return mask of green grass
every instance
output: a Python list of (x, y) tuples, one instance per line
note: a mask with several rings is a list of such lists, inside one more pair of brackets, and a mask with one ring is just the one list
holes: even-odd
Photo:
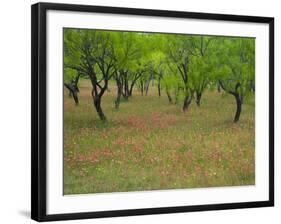
[(108, 123), (104, 124), (100, 122), (93, 106), (90, 93), (91, 89), (90, 83), (86, 80), (82, 80), (79, 94), (80, 105), (76, 107), (66, 91), (64, 98), (64, 194), (77, 194), (107, 192), (117, 192), (183, 188), (249, 185), (255, 184), (255, 142), (254, 111), (254, 96), (250, 97), (243, 106), (240, 121), (235, 124), (233, 118), (235, 111), (235, 101), (233, 96), (213, 91), (206, 91), (202, 98), (202, 103), (199, 109), (193, 101), (187, 113), (181, 112), (181, 105), (170, 105), (165, 94), (159, 98), (156, 91), (156, 87), (151, 87), (148, 96), (143, 96), (135, 89), (133, 97), (127, 102), (121, 102), (119, 111), (114, 109), (114, 101), (116, 93), (114, 86), (110, 86), (110, 91), (102, 98), (102, 107), (108, 119)]

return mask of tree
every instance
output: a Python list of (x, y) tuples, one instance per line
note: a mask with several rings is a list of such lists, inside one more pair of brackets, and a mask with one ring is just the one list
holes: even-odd
[(215, 37), (201, 36), (191, 36), (189, 39), (191, 43), (190, 44), (191, 59), (190, 66), (190, 82), (192, 83), (192, 87), (194, 91), (196, 104), (200, 107), (201, 98), (203, 93), (212, 79), (212, 76), (214, 72), (214, 64), (212, 59), (214, 58), (212, 48), (212, 44), (215, 40)]
[[(179, 76), (177, 76), (169, 74), (165, 74), (165, 75), (162, 80), (163, 86), (162, 88), (165, 90), (169, 103), (173, 104), (171, 103), (177, 104), (178, 102), (180, 93), (183, 91), (182, 81)], [(174, 96), (174, 101), (173, 98), (173, 94)]]
[(79, 100), (78, 96), (79, 90), (78, 83), (81, 73), (73, 71), (74, 70), (64, 69), (64, 85), (69, 91), (69, 95), (71, 98), (72, 96), (75, 103), (75, 105), (77, 105), (79, 104)]
[(180, 35), (171, 35), (173, 36), (169, 36), (169, 39), (167, 51), (168, 61), (168, 65), (170, 69), (173, 73), (181, 78), (183, 88), (184, 96), (183, 106), (182, 108), (184, 112), (186, 112), (193, 98), (194, 92), (194, 90), (190, 84), (189, 79), (189, 68), (192, 55), (192, 51), (191, 49), (192, 47), (190, 39), (188, 36)]
[(103, 121), (107, 120), (101, 106), (101, 100), (108, 86), (108, 82), (113, 75), (114, 74), (113, 69), (114, 61), (113, 52), (113, 48), (109, 33), (107, 32), (91, 30), (65, 29), (64, 32), (64, 44), (65, 48), (64, 55), (64, 67), (75, 70), (79, 73), (83, 74), (89, 78), (92, 85), (92, 89), (91, 93), (93, 101), (94, 106), (98, 114), (99, 118)]
[(158, 51), (153, 51), (153, 53), (151, 55), (151, 59), (153, 68), (153, 72), (157, 81), (157, 87), (158, 95), (160, 98), (161, 94), (161, 82), (164, 76), (165, 72), (167, 69), (166, 60), (166, 56), (163, 51), (160, 50), (162, 49), (158, 49)]
[(161, 83), (166, 71), (167, 71), (168, 67), (167, 66), (167, 59), (165, 49), (168, 42), (167, 39), (167, 35), (159, 34), (152, 34), (154, 35), (149, 35), (149, 48), (150, 52), (148, 55), (149, 73), (146, 80), (146, 95), (147, 95), (150, 84), (150, 83), (155, 81), (157, 85), (158, 96), (160, 97), (161, 95)]
[(251, 90), (251, 83), (253, 83), (255, 71), (255, 43), (253, 39), (247, 38), (228, 38), (223, 38), (221, 45), (217, 47), (220, 60), (218, 64), (218, 77), (219, 83), (221, 87), (225, 92), (230, 94), (234, 96), (236, 101), (236, 110), (234, 118), (234, 122), (238, 122), (239, 120), (242, 109), (242, 105), (244, 101), (244, 98), (248, 95)]
[(182, 102), (182, 110), (186, 113), (193, 99), (200, 106), (202, 95), (207, 88), (217, 87), (234, 96), (236, 101), (236, 110), (234, 122), (239, 120), (242, 109), (243, 100), (249, 93), (255, 91), (254, 68), (254, 40), (250, 38), (215, 37), (194, 35), (161, 34), (103, 31), (66, 28), (64, 32), (64, 85), (69, 91), (77, 106), (79, 102), (78, 95), (79, 91), (78, 82), (81, 77), (90, 79), (92, 87), (91, 93), (95, 110), (102, 121), (106, 121), (106, 117), (102, 109), (102, 98), (108, 87), (109, 80), (113, 79), (117, 87), (115, 103), (115, 108), (118, 109), (122, 99), (127, 100), (132, 96), (134, 88), (137, 85), (142, 95), (147, 94), (151, 85), (156, 84), (159, 98), (164, 90), (170, 103)]
[(116, 82), (117, 88), (117, 96), (115, 102), (115, 108), (118, 109), (120, 104), (121, 96), (126, 100), (132, 95), (133, 89), (137, 81), (141, 76), (143, 72), (142, 57), (143, 57), (142, 52), (143, 54), (142, 46), (140, 46), (140, 34), (129, 32), (123, 32), (121, 33), (116, 33), (112, 34), (114, 38), (113, 39), (114, 50), (115, 58), (115, 63), (114, 67), (115, 69), (114, 78)]

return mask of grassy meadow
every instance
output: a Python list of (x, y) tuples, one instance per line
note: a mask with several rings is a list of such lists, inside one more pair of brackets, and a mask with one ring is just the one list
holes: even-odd
[(206, 90), (203, 95), (200, 108), (193, 101), (188, 111), (184, 114), (181, 109), (182, 105), (170, 104), (163, 90), (162, 96), (158, 98), (156, 86), (151, 86), (147, 96), (142, 96), (135, 86), (132, 98), (127, 102), (122, 101), (119, 110), (114, 109), (114, 101), (116, 97), (116, 87), (112, 83), (102, 99), (102, 108), (108, 119), (108, 123), (102, 123), (99, 119), (92, 102), (90, 81), (84, 79), (80, 81), (79, 105), (75, 106), (73, 99), (69, 97), (66, 88), (64, 94), (64, 194), (76, 194), (110, 192), (118, 192), (171, 189), (251, 185), (255, 184), (255, 156), (254, 95), (247, 99), (243, 105), (239, 123), (233, 123), (233, 118), (236, 108), (234, 96), (221, 92)]

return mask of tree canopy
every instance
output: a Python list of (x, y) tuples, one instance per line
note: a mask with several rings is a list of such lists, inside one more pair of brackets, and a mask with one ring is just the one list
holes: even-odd
[(255, 91), (255, 38), (209, 36), (201, 35), (163, 34), (96, 30), (64, 28), (64, 84), (78, 105), (78, 82), (81, 77), (89, 79), (92, 85), (91, 93), (94, 106), (101, 120), (106, 121), (107, 119), (101, 105), (103, 95), (108, 88), (109, 82), (115, 83), (117, 91), (116, 93), (115, 108), (118, 109), (122, 98), (128, 101), (137, 85), (142, 94), (148, 93), (150, 85), (156, 83), (159, 97), (164, 95), (160, 93), (164, 91), (170, 103), (181, 103), (183, 112), (187, 112), (193, 99), (199, 107), (205, 90), (218, 86), (228, 94), (234, 95), (237, 106), (233, 122), (238, 122), (242, 108), (245, 96)]

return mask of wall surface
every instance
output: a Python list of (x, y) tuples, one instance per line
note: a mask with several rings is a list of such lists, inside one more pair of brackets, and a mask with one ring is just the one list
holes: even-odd
[[(36, 223), (29, 218), (30, 214), (30, 5), (36, 1), (11, 0), (1, 2), (0, 13), (0, 23), (1, 27), (0, 40), (0, 109), (0, 179), (0, 223)], [(222, 0), (189, 0), (175, 0), (171, 1), (157, 0), (88, 0), (72, 0), (64, 1), (59, 2), (111, 6), (179, 10), (202, 12), (265, 16), (275, 17), (275, 123), (275, 152), (276, 172), (275, 176), (276, 184), (276, 206), (272, 208), (244, 209), (223, 211), (200, 212), (192, 213), (112, 218), (93, 220), (84, 220), (61, 222), (59, 223), (94, 223), (98, 224), (117, 223), (127, 224), (132, 223), (226, 223), (280, 223), (281, 206), (280, 189), (281, 184), (280, 169), (280, 152), (281, 144), (280, 137), (281, 125), (280, 121), (281, 111), (281, 105), (280, 100), (281, 96), (280, 79), (280, 41), (281, 37), (280, 30), (280, 8), (279, 1), (269, 0), (265, 1), (235, 0), (228, 1)]]

